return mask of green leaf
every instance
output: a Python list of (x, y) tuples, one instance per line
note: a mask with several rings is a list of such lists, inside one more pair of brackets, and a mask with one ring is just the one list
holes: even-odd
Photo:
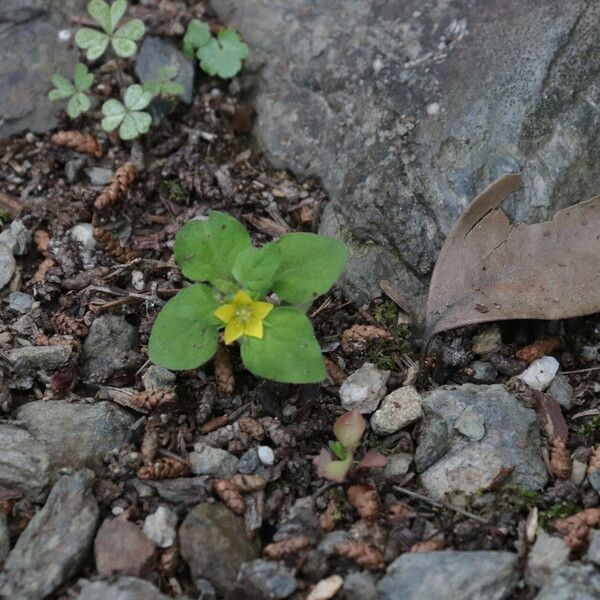
[(178, 67), (171, 65), (162, 65), (158, 70), (158, 75), (160, 80), (163, 81), (171, 80), (176, 77), (179, 71)]
[(90, 100), (88, 96), (82, 92), (78, 92), (72, 96), (67, 105), (66, 111), (69, 117), (73, 119), (88, 111), (90, 107)]
[(113, 33), (118, 23), (125, 13), (127, 9), (127, 0), (116, 0), (110, 8), (110, 31), (107, 31), (107, 33)]
[(81, 63), (77, 63), (74, 69), (74, 81), (75, 87), (79, 92), (83, 92), (89, 89), (93, 82), (94, 78), (93, 74), (89, 72), (88, 68), (85, 64)]
[(319, 476), (336, 482), (341, 483), (345, 480), (347, 474), (352, 465), (353, 456), (350, 454), (343, 460), (334, 460), (330, 453), (326, 449), (322, 449), (320, 454), (313, 460), (317, 468), (317, 472)]
[(200, 61), (200, 65), (203, 70), (210, 75), (217, 75), (224, 79), (230, 78), (236, 75), (242, 69), (242, 59), (246, 57), (248, 53), (248, 46), (242, 42), (238, 33), (233, 29), (224, 29), (219, 32), (217, 38), (212, 37), (207, 43), (199, 48), (197, 52), (197, 56)]
[(329, 441), (328, 444), (329, 447), (340, 460), (345, 460), (349, 454), (342, 443), (338, 441)]
[(111, 34), (113, 30), (111, 24), (111, 9), (107, 3), (103, 0), (92, 0), (88, 3), (87, 10), (90, 15), (104, 30), (107, 34)]
[(115, 99), (109, 99), (102, 105), (102, 111), (105, 116), (102, 121), (102, 128), (106, 131), (112, 131), (119, 127), (125, 116), (126, 110), (122, 103)]
[(182, 290), (163, 307), (152, 329), (148, 347), (150, 360), (156, 364), (169, 369), (182, 370), (197, 368), (213, 356), (217, 348), (219, 321), (212, 313), (218, 306), (218, 302), (210, 288), (200, 283)]
[(343, 271), (346, 261), (347, 253), (345, 245), (340, 241), (336, 239), (309, 233), (291, 233), (283, 236), (275, 243), (281, 249), (282, 263), (276, 275), (273, 290), (283, 300), (292, 304), (299, 304), (307, 302), (312, 302), (315, 298), (324, 293), (335, 283)]
[(145, 32), (145, 26), (143, 22), (139, 19), (132, 19), (126, 23), (115, 32), (114, 37), (117, 38), (121, 38), (136, 41), (142, 38)]
[(137, 111), (142, 110), (148, 106), (152, 99), (152, 94), (144, 90), (142, 86), (138, 84), (133, 84), (126, 89), (124, 96), (124, 102), (127, 109), (131, 111)]
[(109, 36), (105, 33), (90, 28), (84, 27), (77, 31), (75, 38), (76, 44), (81, 48), (86, 51), (86, 56), (88, 60), (93, 61), (100, 57), (105, 51), (110, 40)]
[(158, 81), (151, 80), (143, 83), (142, 87), (144, 91), (152, 95), (153, 97), (158, 96), (161, 92), (161, 83)]
[(197, 19), (192, 19), (188, 24), (183, 40), (183, 50), (188, 58), (193, 58), (194, 54), (194, 50), (206, 44), (211, 38), (210, 29), (207, 23), (202, 22)]
[(119, 130), (119, 135), (121, 139), (126, 140), (134, 139), (145, 133), (149, 130), (151, 123), (151, 116), (145, 112), (132, 111), (127, 113), (123, 119), (123, 121)]
[(181, 96), (184, 92), (184, 88), (183, 84), (176, 82), (172, 82), (168, 81), (161, 84), (161, 95), (166, 96)]
[(214, 285), (218, 282), (230, 279), (233, 265), (238, 254), (251, 246), (250, 236), (245, 228), (235, 219), (224, 213), (212, 211), (207, 221), (191, 221), (182, 227), (176, 236), (174, 252), (176, 262), (181, 268), (184, 275), (190, 279), (200, 281), (210, 281)]
[(241, 284), (243, 288), (260, 296), (264, 296), (271, 288), (275, 274), (281, 265), (281, 254), (279, 248), (274, 244), (268, 244), (260, 248), (249, 248), (238, 255), (233, 266), (232, 272), (237, 281)]
[(367, 426), (367, 423), (360, 412), (354, 410), (344, 414), (337, 419), (334, 424), (333, 429), (335, 437), (346, 450), (353, 453), (358, 447), (363, 434)]
[(52, 82), (55, 87), (57, 92), (64, 94), (61, 98), (55, 98), (58, 99), (65, 98), (73, 94), (76, 90), (73, 84), (67, 79), (63, 76), (59, 74), (54, 74), (51, 79)]
[(319, 382), (325, 379), (326, 374), (320, 348), (309, 320), (301, 311), (292, 307), (279, 307), (273, 309), (263, 322), (264, 328), (263, 338), (244, 337), (241, 346), (241, 355), (244, 365), (256, 376), (287, 383), (310, 383)]
[(113, 37), (111, 42), (113, 48), (115, 52), (119, 57), (126, 58), (133, 56), (137, 50), (137, 46), (135, 42), (128, 39), (116, 37)]

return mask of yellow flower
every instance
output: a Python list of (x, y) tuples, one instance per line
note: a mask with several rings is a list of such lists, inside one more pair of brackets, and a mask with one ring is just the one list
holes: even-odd
[(236, 293), (231, 303), (224, 304), (214, 311), (214, 315), (226, 324), (224, 335), (225, 343), (230, 344), (239, 338), (243, 335), (255, 337), (259, 339), (263, 337), (263, 321), (273, 308), (273, 305), (267, 302), (262, 302), (254, 301), (245, 291), (241, 290)]

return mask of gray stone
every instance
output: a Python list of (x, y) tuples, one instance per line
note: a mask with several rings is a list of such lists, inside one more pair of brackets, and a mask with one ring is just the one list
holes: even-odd
[(41, 370), (46, 371), (51, 371), (65, 365), (72, 355), (72, 347), (69, 345), (57, 345), (53, 346), (27, 346), (10, 350), (6, 352), (7, 359), (12, 363), (12, 367), (15, 373), (20, 374), (25, 374), (34, 373)]
[(394, 433), (420, 419), (423, 415), (420, 395), (412, 385), (399, 388), (386, 396), (381, 403), (380, 407), (372, 416), (370, 420), (370, 425), (374, 432), (381, 435), (386, 435)]
[(260, 559), (242, 564), (237, 576), (235, 598), (247, 600), (275, 600), (287, 598), (295, 591), (297, 586), (294, 570), (277, 562)]
[[(461, 492), (465, 494), (474, 494), (486, 489), (504, 467), (515, 467), (506, 481), (533, 490), (543, 488), (548, 476), (541, 454), (541, 441), (538, 421), (534, 411), (523, 407), (502, 385), (481, 386), (467, 384), (460, 386), (442, 386), (423, 397), (424, 410), (445, 420), (451, 434), (450, 449), (421, 475), (421, 482), (429, 494), (436, 499), (441, 499), (449, 492)], [(485, 435), (478, 441), (468, 438), (453, 428), (456, 422), (466, 409), (471, 409), (482, 415), (485, 423)]]
[(473, 440), (478, 441), (485, 435), (485, 420), (484, 415), (471, 406), (462, 412), (455, 422), (455, 428), (463, 435)]
[(588, 474), (588, 480), (590, 484), (596, 493), (600, 493), (600, 469), (596, 469), (596, 470)]
[(204, 444), (200, 442), (194, 446), (195, 450), (191, 452), (189, 456), (192, 472), (197, 475), (208, 475), (225, 479), (233, 477), (237, 472), (238, 459), (227, 451)]
[(521, 380), (536, 390), (544, 390), (549, 387), (558, 372), (560, 365), (556, 358), (549, 356), (544, 356), (532, 362), (517, 378)]
[(104, 315), (95, 319), (91, 325), (89, 333), (84, 343), (83, 352), (83, 369), (85, 376), (89, 378), (99, 373), (110, 372), (118, 363), (119, 356), (123, 353), (134, 348), (137, 343), (137, 334), (135, 328), (122, 317), (115, 315)]
[(4, 563), (9, 553), (10, 549), (10, 533), (8, 527), (7, 520), (7, 516), (5, 512), (0, 512), (0, 564)]
[(592, 530), (590, 537), (590, 541), (586, 555), (586, 560), (594, 563), (600, 567), (600, 530)]
[(382, 475), (387, 479), (395, 479), (403, 476), (407, 474), (413, 461), (413, 455), (406, 453), (399, 453), (387, 456), (387, 462)]
[(8, 247), (3, 244), (0, 244), (0, 289), (10, 282), (14, 273), (16, 266), (16, 262), (13, 253)]
[(535, 596), (535, 600), (596, 600), (600, 595), (600, 574), (594, 566), (580, 563), (571, 563), (563, 566), (540, 592)]
[(19, 313), (24, 314), (28, 313), (31, 309), (35, 301), (31, 295), (21, 292), (16, 291), (9, 294), (9, 308)]
[(574, 392), (573, 388), (570, 384), (568, 378), (564, 375), (559, 373), (554, 379), (547, 391), (547, 394), (557, 401), (563, 408), (570, 410), (572, 404)]
[(195, 583), (195, 587), (199, 593), (197, 600), (217, 600), (217, 595), (216, 591), (212, 585), (208, 580), (204, 579), (197, 579)]
[(421, 430), (417, 447), (415, 453), (415, 464), (417, 472), (421, 473), (428, 468), (443, 456), (444, 456), (450, 447), (450, 438), (449, 427), (446, 420), (434, 414), (426, 416), (421, 425)]
[(256, 118), (254, 133), (270, 161), (302, 177), (313, 176), (322, 181), (330, 197), (320, 231), (343, 237), (350, 245), (350, 260), (344, 276), (347, 291), (359, 302), (370, 300), (382, 279), (388, 279), (421, 310), (429, 276), (442, 241), (468, 202), (499, 175), (521, 170), (527, 185), (507, 202), (507, 211), (522, 221), (545, 220), (560, 208), (595, 195), (600, 168), (597, 143), (598, 113), (587, 101), (600, 93), (597, 75), (600, 58), (593, 53), (600, 40), (600, 7), (596, 2), (541, 0), (524, 12), (522, 0), (441, 2), (435, 0), (383, 3), (377, 0), (249, 0), (239, 3), (228, 0), (210, 0), (221, 19), (239, 29), (252, 50), (244, 73), (261, 70), (256, 80)]
[(374, 580), (371, 574), (367, 572), (352, 572), (345, 577), (342, 591), (344, 600), (379, 600), (378, 594)]
[(501, 345), (501, 332), (499, 326), (495, 323), (484, 327), (474, 336), (472, 342), (472, 349), (473, 353), (479, 356), (484, 356), (496, 350)]
[(0, 233), (0, 243), (3, 244), (9, 248), (15, 256), (21, 256), (27, 253), (31, 240), (31, 234), (20, 219), (16, 219), (11, 222), (9, 227), (3, 229)]
[(64, 168), (65, 177), (68, 183), (74, 183), (78, 176), (80, 171), (86, 163), (86, 159), (82, 158), (75, 158), (66, 161)]
[(471, 379), (476, 383), (494, 383), (498, 377), (498, 373), (494, 366), (488, 362), (475, 361), (466, 367)]
[(176, 504), (183, 504), (187, 505), (198, 504), (207, 500), (211, 486), (208, 476), (202, 476), (200, 477), (190, 477), (160, 480), (154, 481), (146, 481), (145, 483), (156, 490), (159, 496), (166, 501)]
[(204, 503), (197, 506), (188, 513), (179, 530), (181, 555), (188, 565), (193, 578), (205, 578), (212, 584), (220, 595), (225, 595), (233, 590), (236, 576), (242, 564), (253, 560), (258, 557), (259, 549), (256, 542), (251, 542), (247, 539), (243, 519), (231, 512), (221, 504)]
[(93, 167), (85, 170), (90, 180), (91, 185), (96, 186), (105, 186), (110, 183), (114, 173), (111, 169), (109, 169), (98, 167)]
[(237, 468), (239, 473), (246, 474), (251, 474), (255, 472), (259, 465), (259, 461), (258, 454), (255, 448), (252, 448), (248, 450), (240, 457)]
[(94, 226), (90, 223), (76, 223), (70, 230), (70, 236), (73, 241), (80, 245), (84, 251), (88, 251), (93, 250), (96, 246), (96, 241), (93, 235)]
[[(187, 104), (192, 103), (195, 70), (193, 62), (186, 57), (171, 43), (158, 37), (145, 37), (135, 64), (135, 72), (142, 83), (159, 79), (158, 71), (163, 66), (172, 66), (178, 68), (178, 73), (174, 80), (182, 85), (184, 90), (180, 99)], [(154, 121), (158, 122), (164, 116), (176, 105), (176, 99), (155, 98), (150, 107)]]
[(505, 552), (483, 551), (467, 552), (450, 550), (446, 551), (402, 555), (388, 566), (386, 574), (377, 584), (380, 600), (421, 600), (428, 598), (439, 600), (455, 600), (462, 598), (473, 600), (502, 600), (508, 597), (518, 582), (517, 566), (518, 558), (516, 554)]
[(272, 466), (275, 461), (275, 457), (274, 452), (270, 446), (262, 445), (257, 448), (257, 455), (261, 463), (266, 466)]
[(39, 501), (44, 498), (49, 481), (49, 456), (45, 445), (37, 440), (26, 430), (7, 423), (0, 423), (0, 470), (0, 487), (19, 490), (28, 500)]
[(158, 390), (173, 389), (176, 382), (176, 375), (167, 369), (156, 365), (150, 365), (142, 376), (142, 380), (144, 385), (144, 389), (149, 392), (153, 392)]
[(21, 600), (40, 600), (47, 597), (63, 583), (76, 573), (88, 556), (97, 524), (99, 509), (91, 490), (94, 474), (88, 470), (82, 470), (70, 476), (64, 476), (54, 485), (43, 508), (35, 515), (17, 541), (6, 562), (0, 578), (0, 597), (17, 598)]
[(546, 584), (560, 567), (568, 562), (570, 549), (564, 541), (560, 537), (552, 536), (541, 530), (538, 534), (535, 542), (529, 553), (527, 560), (527, 567), (525, 575), (525, 579), (528, 584), (539, 588)]
[(163, 594), (150, 582), (132, 577), (121, 577), (111, 583), (103, 581), (96, 581), (92, 582), (87, 580), (80, 581), (81, 587), (81, 591), (76, 600), (169, 600), (169, 597)]
[(337, 545), (350, 541), (351, 537), (349, 532), (341, 530), (337, 531), (333, 531), (325, 535), (316, 548), (320, 553), (326, 557), (331, 556), (335, 554)]
[(174, 544), (176, 534), (177, 516), (168, 508), (164, 506), (159, 506), (156, 511), (145, 518), (143, 528), (143, 533), (160, 548), (166, 548)]
[(364, 365), (349, 376), (339, 388), (339, 393), (342, 405), (347, 411), (356, 410), (364, 414), (373, 413), (377, 408), (381, 400), (385, 395), (386, 391), (386, 385), (390, 375), (390, 372), (386, 370), (380, 370), (370, 363), (364, 363)]
[(47, 96), (52, 74), (58, 72), (70, 78), (78, 57), (78, 50), (73, 43), (74, 29), (68, 29), (71, 35), (63, 42), (58, 35), (61, 30), (72, 27), (70, 20), (74, 15), (83, 14), (86, 4), (85, 0), (68, 0), (59, 2), (54, 0), (3, 0), (0, 4), (0, 55), (2, 59), (0, 66), (0, 89), (4, 90), (0, 97), (0, 139), (25, 130), (46, 131), (55, 127), (57, 123), (56, 118), (64, 103), (50, 101)]
[(273, 541), (280, 541), (292, 537), (300, 535), (305, 535), (313, 543), (320, 538), (322, 531), (320, 527), (320, 522), (315, 510), (315, 504), (313, 496), (306, 496), (297, 499), (293, 505), (289, 510), (282, 514), (276, 531), (273, 537)]
[(25, 404), (17, 409), (16, 417), (35, 438), (44, 443), (49, 453), (51, 468), (55, 474), (62, 467), (80, 468), (85, 466), (100, 472), (103, 467), (103, 462), (108, 453), (123, 444), (130, 426), (135, 422), (135, 417), (124, 409), (110, 402), (101, 402), (94, 404), (79, 404), (61, 400), (55, 401), (36, 401)]

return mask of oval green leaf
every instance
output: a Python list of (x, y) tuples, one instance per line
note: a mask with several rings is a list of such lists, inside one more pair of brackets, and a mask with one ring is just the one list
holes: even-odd
[(118, 23), (125, 13), (127, 8), (127, 0), (117, 0), (110, 6), (110, 31), (107, 31), (107, 33), (112, 33), (115, 29)]
[(294, 307), (279, 307), (273, 309), (264, 320), (264, 334), (262, 339), (244, 336), (241, 346), (241, 356), (245, 367), (256, 376), (287, 383), (316, 383), (325, 379), (326, 374), (320, 347), (315, 337), (312, 325), (306, 316)]
[(143, 22), (139, 19), (132, 19), (126, 23), (115, 32), (114, 37), (136, 41), (142, 38), (145, 32), (145, 26)]
[(91, 87), (94, 78), (93, 74), (89, 72), (87, 66), (82, 63), (77, 63), (74, 69), (74, 81), (75, 87), (79, 92), (83, 92), (87, 90)]
[[(112, 33), (111, 20), (111, 9), (107, 3), (103, 0), (91, 0), (87, 6), (88, 13), (108, 34)], [(117, 0), (118, 2), (123, 0)]]
[(124, 96), (124, 102), (127, 109), (131, 111), (138, 111), (142, 110), (148, 106), (152, 99), (152, 94), (144, 89), (140, 84), (133, 84), (126, 89)]
[(81, 48), (86, 51), (86, 56), (88, 60), (93, 61), (100, 57), (105, 51), (108, 45), (110, 39), (108, 35), (102, 32), (89, 28), (83, 27), (77, 31), (75, 38), (76, 44)]
[(135, 42), (131, 40), (125, 38), (121, 38), (115, 36), (111, 39), (112, 46), (115, 52), (119, 57), (126, 58), (133, 56), (137, 50), (137, 46)]
[(90, 107), (90, 100), (88, 96), (84, 93), (78, 92), (72, 96), (67, 105), (66, 111), (69, 117), (73, 119), (88, 111)]
[(210, 287), (200, 284), (196, 284), (188, 288), (182, 290), (163, 307), (152, 329), (148, 347), (150, 360), (160, 366), (175, 370), (183, 370), (197, 368), (210, 359), (216, 351), (218, 342), (218, 331), (219, 323), (213, 312), (219, 305)]
[(232, 272), (234, 276), (244, 289), (259, 296), (264, 296), (271, 289), (274, 277), (281, 264), (281, 254), (279, 248), (274, 244), (268, 244), (260, 248), (248, 248), (238, 255), (233, 266)]

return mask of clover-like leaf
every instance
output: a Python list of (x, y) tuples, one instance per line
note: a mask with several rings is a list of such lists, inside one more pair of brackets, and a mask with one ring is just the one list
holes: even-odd
[(111, 33), (115, 31), (118, 23), (124, 15), (127, 9), (127, 0), (117, 0), (110, 6), (110, 31), (107, 31), (107, 33)]
[(114, 33), (111, 40), (113, 48), (118, 56), (126, 58), (134, 55), (137, 50), (137, 46), (136, 41), (143, 37), (145, 30), (145, 25), (140, 19), (134, 19), (127, 22)]
[(76, 92), (70, 99), (67, 105), (66, 111), (69, 117), (74, 119), (78, 117), (89, 110), (91, 104), (89, 98), (86, 94), (81, 92)]
[(182, 84), (178, 82), (172, 81), (177, 75), (180, 69), (173, 65), (164, 65), (158, 69), (158, 79), (144, 82), (143, 88), (154, 97), (159, 96), (168, 97), (179, 96), (184, 93), (184, 88)]
[(207, 221), (190, 221), (180, 229), (176, 237), (174, 250), (176, 262), (181, 268), (184, 275), (190, 279), (198, 281), (208, 281), (215, 285), (219, 285), (225, 281), (231, 280), (232, 269), (237, 256), (243, 251), (251, 247), (250, 237), (246, 229), (235, 219), (224, 213), (212, 210)]
[[(91, 0), (86, 7), (90, 15), (106, 33), (110, 35), (112, 33), (113, 29), (111, 22), (111, 7), (103, 0)], [(117, 4), (123, 0), (118, 0), (116, 4)]]
[(87, 27), (83, 27), (77, 31), (75, 38), (76, 43), (81, 49), (85, 50), (87, 60), (93, 61), (100, 57), (106, 50), (110, 41), (110, 36), (103, 32), (93, 29)]
[(124, 96), (124, 101), (126, 108), (130, 111), (138, 111), (142, 110), (148, 106), (152, 99), (152, 95), (148, 92), (144, 90), (142, 86), (138, 84), (133, 84), (126, 89)]
[(183, 40), (183, 53), (189, 58), (193, 58), (195, 50), (208, 43), (211, 38), (210, 28), (209, 28), (208, 24), (197, 19), (192, 19), (188, 24)]
[(109, 99), (102, 105), (102, 112), (104, 116), (101, 123), (102, 128), (106, 131), (114, 131), (122, 122), (126, 113), (126, 108), (121, 102), (115, 99)]
[(212, 36), (209, 41), (197, 49), (197, 56), (200, 61), (200, 65), (203, 71), (210, 75), (217, 75), (224, 79), (232, 78), (242, 69), (242, 60), (248, 55), (248, 46), (242, 42), (238, 32), (230, 28), (220, 30), (216, 38)]
[(79, 63), (75, 66), (74, 73), (74, 79), (73, 83), (61, 75), (57, 74), (52, 76), (52, 82), (55, 88), (50, 91), (48, 95), (50, 100), (61, 100), (69, 98), (66, 109), (67, 115), (73, 119), (88, 111), (91, 105), (90, 99), (85, 93), (91, 86), (93, 82), (93, 76), (88, 70), (86, 65)]
[(75, 86), (70, 81), (60, 74), (54, 74), (51, 79), (52, 83), (56, 87), (50, 91), (48, 95), (50, 100), (60, 100), (68, 98), (76, 92)]
[(87, 65), (81, 63), (77, 63), (74, 69), (74, 86), (78, 92), (84, 92), (90, 88), (93, 82), (94, 78), (93, 74), (89, 72)]
[(149, 130), (151, 123), (151, 118), (149, 114), (140, 110), (147, 107), (152, 98), (151, 94), (143, 89), (139, 84), (134, 84), (127, 88), (124, 95), (124, 104), (115, 99), (111, 99), (105, 102), (102, 107), (102, 111), (104, 115), (102, 122), (103, 129), (107, 131), (112, 131), (118, 127), (120, 139), (127, 140), (135, 139)]
[(292, 304), (300, 304), (313, 301), (317, 297), (327, 291), (340, 276), (345, 266), (347, 255), (346, 247), (342, 242), (336, 239), (309, 233), (291, 233), (283, 236), (275, 243), (281, 250), (282, 263), (274, 279), (273, 290), (281, 299)]
[(169, 369), (182, 370), (197, 368), (211, 358), (217, 350), (219, 320), (212, 314), (219, 304), (211, 288), (202, 284), (196, 284), (182, 290), (163, 307), (152, 329), (148, 346), (150, 360), (158, 365)]
[(119, 129), (119, 135), (122, 140), (129, 140), (134, 139), (148, 132), (151, 125), (151, 116), (145, 112), (133, 111), (127, 113), (124, 117), (120, 128)]
[(322, 354), (311, 323), (301, 311), (292, 307), (277, 307), (272, 310), (263, 321), (264, 333), (262, 338), (245, 336), (241, 344), (241, 354), (244, 366), (256, 376), (287, 383), (312, 383), (322, 381), (326, 375)]

